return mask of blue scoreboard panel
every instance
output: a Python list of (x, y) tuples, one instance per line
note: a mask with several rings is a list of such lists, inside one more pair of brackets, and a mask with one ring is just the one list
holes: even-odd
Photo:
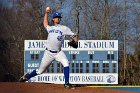
[[(70, 83), (75, 84), (118, 84), (118, 41), (116, 40), (79, 40), (77, 49), (72, 48), (67, 45), (68, 41), (69, 40), (65, 40), (62, 46), (62, 49), (65, 53), (70, 63)], [(45, 49), (46, 40), (25, 40), (24, 54), (24, 73), (30, 72), (35, 69), (38, 69), (39, 66)], [(46, 72), (41, 75), (39, 75), (30, 79), (30, 82), (35, 82), (54, 83), (63, 84), (64, 82), (63, 68), (62, 64), (56, 61), (53, 61), (49, 67), (46, 71)]]

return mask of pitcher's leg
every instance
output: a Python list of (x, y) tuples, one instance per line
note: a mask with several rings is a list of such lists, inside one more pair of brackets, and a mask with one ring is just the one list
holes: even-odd
[(69, 62), (64, 52), (62, 51), (61, 51), (55, 56), (55, 60), (60, 62), (63, 66), (64, 67), (65, 67), (69, 66)]
[(64, 74), (65, 80), (65, 84), (69, 84), (69, 63), (67, 58), (63, 51), (60, 51), (55, 57), (56, 60), (60, 62), (61, 62), (62, 66), (63, 64), (64, 70)]
[(69, 66), (65, 67), (64, 68), (64, 74), (65, 80), (65, 84), (69, 84)]
[(48, 69), (49, 66), (54, 59), (55, 58), (51, 56), (47, 50), (44, 52), (44, 55), (41, 62), (40, 66), (37, 72), (37, 74), (41, 74), (47, 69)]
[(31, 78), (37, 75), (41, 74), (47, 69), (50, 64), (54, 59), (54, 58), (49, 55), (48, 51), (44, 51), (44, 54), (40, 65), (39, 70), (34, 70), (30, 73), (25, 74), (25, 75), (20, 78), (19, 82), (23, 82), (27, 81)]
[(49, 55), (48, 51), (44, 51), (44, 54), (42, 59), (41, 62), (40, 66), (38, 70), (33, 70), (28, 76), (27, 74), (27, 79), (31, 79), (30, 78), (43, 73), (48, 67), (50, 64), (54, 59), (55, 58), (53, 58)]

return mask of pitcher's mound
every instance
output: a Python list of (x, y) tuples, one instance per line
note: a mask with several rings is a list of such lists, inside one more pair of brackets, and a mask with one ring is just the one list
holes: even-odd
[(135, 93), (137, 92), (125, 91), (121, 90), (117, 90), (106, 88), (99, 88), (83, 87), (85, 86), (81, 87), (76, 87), (76, 89), (66, 89), (62, 86), (64, 85), (57, 84), (53, 84), (39, 83), (23, 83), (15, 82), (11, 83), (7, 82), (1, 82), (0, 85), (0, 93)]

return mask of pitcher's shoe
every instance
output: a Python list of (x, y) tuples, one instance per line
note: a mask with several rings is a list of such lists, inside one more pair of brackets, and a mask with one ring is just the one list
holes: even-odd
[(67, 89), (76, 89), (74, 85), (70, 84), (64, 84), (64, 88)]
[(24, 82), (28, 81), (27, 76), (29, 73), (26, 73), (26, 74), (22, 76), (19, 80), (19, 82)]

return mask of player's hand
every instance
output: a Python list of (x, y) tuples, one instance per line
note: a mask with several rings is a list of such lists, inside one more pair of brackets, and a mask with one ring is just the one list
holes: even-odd
[(46, 13), (48, 13), (52, 10), (51, 9), (48, 5), (48, 7), (46, 7)]

